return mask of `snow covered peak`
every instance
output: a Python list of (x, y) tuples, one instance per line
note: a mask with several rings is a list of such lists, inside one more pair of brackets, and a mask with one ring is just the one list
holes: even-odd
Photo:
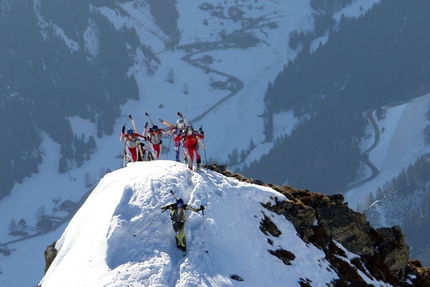
[[(330, 268), (323, 251), (302, 241), (297, 235), (294, 226), (282, 216), (273, 213), (262, 207), (261, 202), (273, 202), (275, 198), (285, 200), (284, 196), (270, 188), (241, 182), (209, 170), (194, 173), (182, 164), (171, 161), (135, 162), (124, 168), (108, 174), (104, 177), (72, 220), (57, 243), (58, 254), (41, 283), (42, 287), (57, 286), (233, 286), (242, 278), (248, 286), (264, 286), (268, 281), (274, 286), (280, 286), (285, 282), (298, 282), (305, 277), (323, 286), (337, 277), (335, 271)], [(205, 213), (188, 211), (188, 221), (186, 231), (188, 253), (185, 258), (176, 247), (169, 214), (163, 213), (160, 207), (174, 201), (170, 189), (192, 206), (205, 205)], [(277, 237), (266, 235), (259, 228), (265, 214), (270, 217), (282, 234)], [(288, 267), (278, 258), (271, 254), (269, 250), (285, 248), (295, 255), (294, 264)], [(267, 272), (266, 266), (270, 266), (271, 272)]]
[[(280, 187), (254, 184), (236, 179), (208, 169), (196, 172), (188, 169), (184, 164), (168, 160), (131, 163), (126, 167), (107, 174), (99, 183), (73, 218), (56, 244), (58, 253), (41, 282), (41, 287), (60, 286), (196, 286), (265, 286), (269, 281), (271, 286), (285, 286), (285, 282), (289, 282), (289, 286), (340, 286), (339, 284), (364, 284), (376, 286), (393, 286), (379, 278), (384, 278), (390, 282), (404, 282), (406, 286), (417, 286), (412, 281), (413, 266), (406, 270), (408, 248), (404, 243), (399, 229), (372, 230), (365, 221), (365, 217), (351, 210), (344, 204), (342, 196), (331, 196), (283, 187), (287, 190), (284, 194)], [(175, 197), (180, 197), (190, 206), (197, 209), (187, 211), (188, 220), (186, 225), (187, 255), (177, 248), (170, 217), (161, 207), (175, 202)], [(371, 247), (365, 255), (352, 253), (363, 241)], [(310, 216), (316, 220), (306, 227), (298, 228), (303, 222), (309, 221)], [(398, 256), (393, 264), (384, 261), (394, 256)], [(377, 258), (372, 262), (364, 263), (363, 258)], [(351, 230), (347, 233), (337, 234), (339, 230)], [(196, 208), (205, 205), (204, 213)], [(329, 227), (333, 234), (328, 234), (325, 225)], [(344, 248), (350, 243), (354, 244), (353, 248)], [(342, 245), (337, 239), (345, 241), (347, 245)], [(406, 257), (400, 260), (399, 256), (405, 253)], [(171, 195), (170, 190), (175, 191), (175, 196)], [(348, 241), (347, 236), (356, 238)], [(380, 238), (373, 242), (371, 237)], [(386, 246), (395, 246), (392, 250)], [(363, 239), (358, 238), (361, 232)]]

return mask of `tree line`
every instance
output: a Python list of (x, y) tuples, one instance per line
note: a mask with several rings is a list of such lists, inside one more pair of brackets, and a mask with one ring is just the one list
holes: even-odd
[(243, 168), (243, 174), (278, 184), (287, 183), (297, 188), (303, 188), (328, 193), (338, 193), (343, 191), (349, 182), (355, 179), (359, 167), (360, 143), (367, 122), (363, 116), (364, 112), (393, 102), (409, 100), (430, 90), (430, 59), (427, 54), (430, 49), (430, 38), (426, 29), (430, 24), (430, 18), (426, 12), (430, 10), (430, 3), (423, 1), (392, 1), (382, 0), (361, 18), (342, 18), (340, 23), (331, 27), (328, 41), (314, 52), (310, 51), (310, 39), (314, 39), (315, 35), (303, 34), (303, 42), (296, 33), (296, 46), (302, 47), (296, 58), (285, 66), (273, 82), (268, 85), (265, 97), (266, 112), (265, 129), (271, 131), (273, 114), (292, 110), (295, 116), (302, 120), (294, 129), (290, 136), (278, 138), (276, 147), (260, 159)]
[[(19, 182), (24, 178), (38, 172), (38, 165), (42, 162), (43, 154), (39, 147), (42, 140), (42, 133), (46, 133), (61, 146), (62, 155), (59, 159), (59, 169), (64, 170), (64, 159), (69, 158), (71, 150), (79, 166), (94, 146), (94, 138), (90, 138), (87, 146), (80, 144), (73, 133), (68, 117), (77, 116), (95, 123), (97, 127), (97, 134), (92, 137), (101, 137), (105, 134), (112, 135), (114, 122), (120, 115), (120, 105), (125, 103), (128, 99), (138, 99), (137, 85), (134, 78), (127, 76), (128, 70), (133, 63), (133, 56), (130, 51), (139, 47), (140, 43), (134, 31), (124, 29), (119, 31), (102, 15), (91, 11), (86, 1), (66, 4), (58, 2), (41, 2), (38, 7), (42, 16), (47, 22), (51, 21), (65, 32), (60, 36), (52, 26), (41, 27), (35, 13), (33, 5), (18, 1), (10, 4), (0, 18), (0, 117), (0, 127), (3, 132), (3, 139), (0, 143), (0, 171), (2, 178), (0, 185), (0, 199), (9, 194), (15, 182)], [(84, 36), (88, 29), (92, 29), (95, 42), (87, 41)], [(102, 5), (115, 5), (114, 1), (93, 1)], [(88, 43), (95, 46), (93, 53), (89, 52)]]

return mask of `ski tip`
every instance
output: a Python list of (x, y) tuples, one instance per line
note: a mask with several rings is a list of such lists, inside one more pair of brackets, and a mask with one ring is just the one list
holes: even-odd
[(136, 234), (133, 234), (133, 237), (136, 237)]

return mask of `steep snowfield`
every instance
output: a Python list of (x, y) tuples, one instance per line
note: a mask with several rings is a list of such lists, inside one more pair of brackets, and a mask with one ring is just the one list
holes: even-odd
[[(282, 201), (285, 197), (269, 188), (237, 181), (208, 170), (197, 172), (191, 171), (182, 164), (171, 161), (157, 161), (130, 164), (125, 168), (109, 173), (103, 178), (82, 207), (72, 220), (57, 243), (58, 254), (41, 283), (43, 287), (72, 286), (187, 286), (265, 286), (269, 281), (271, 286), (299, 286), (301, 281), (310, 280), (313, 286), (327, 286), (337, 275), (326, 260), (323, 251), (301, 240), (292, 224), (282, 216), (269, 212), (261, 206), (260, 202), (274, 202), (275, 197)], [(192, 206), (205, 205), (205, 214), (188, 211), (189, 219), (186, 229), (188, 253), (184, 258), (175, 245), (173, 232), (168, 212), (162, 213), (161, 206), (175, 201), (169, 193), (170, 188)], [(263, 234), (259, 227), (265, 215), (269, 216), (282, 233), (279, 237)], [(290, 265), (286, 265), (268, 250), (286, 249), (296, 256)], [(366, 281), (379, 286), (389, 286), (371, 279), (362, 274)], [(348, 253), (344, 260), (351, 260), (356, 255)], [(242, 278), (244, 282), (235, 280), (235, 276)]]

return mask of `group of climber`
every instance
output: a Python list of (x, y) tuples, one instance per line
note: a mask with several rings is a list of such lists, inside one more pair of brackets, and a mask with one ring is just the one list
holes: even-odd
[[(201, 164), (201, 156), (199, 150), (199, 145), (204, 149), (204, 145), (201, 141), (204, 137), (204, 132), (201, 126), (198, 131), (191, 126), (184, 118), (179, 118), (174, 125), (160, 120), (168, 126), (167, 130), (160, 128), (153, 123), (148, 130), (148, 123), (146, 123), (142, 134), (137, 133), (133, 128), (126, 129), (124, 124), (120, 135), (120, 140), (125, 142), (125, 146), (128, 150), (124, 150), (125, 155), (128, 155), (130, 161), (134, 162), (139, 161), (157, 160), (160, 158), (161, 148), (163, 142), (161, 138), (169, 136), (173, 137), (173, 141), (176, 161), (180, 162), (181, 146), (182, 148), (183, 160), (191, 170), (193, 170), (194, 156), (196, 160), (197, 168), (200, 168)], [(143, 142), (139, 140), (143, 138)]]

